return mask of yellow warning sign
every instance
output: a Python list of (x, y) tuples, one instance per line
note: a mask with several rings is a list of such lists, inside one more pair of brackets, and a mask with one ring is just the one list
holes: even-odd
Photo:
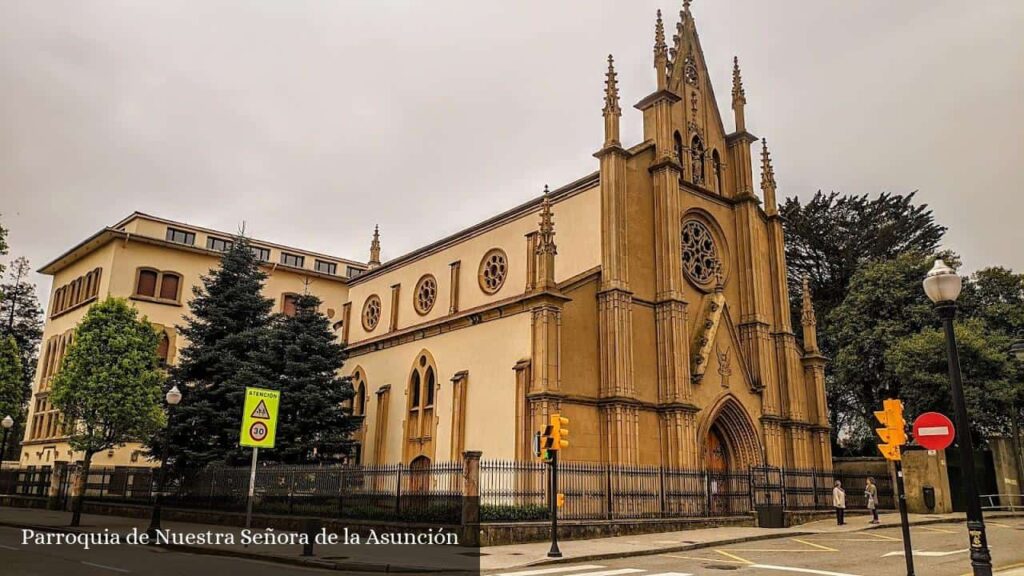
[(280, 391), (246, 387), (246, 392), (240, 438), (240, 445), (244, 447), (267, 448), (273, 448), (275, 444), (276, 425), (280, 395)]

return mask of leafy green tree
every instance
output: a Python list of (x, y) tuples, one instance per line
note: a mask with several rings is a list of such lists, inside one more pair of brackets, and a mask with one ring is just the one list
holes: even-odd
[[(0, 338), (0, 420), (9, 415), (18, 423), (24, 418), (24, 405), (21, 388), (23, 377), (20, 355), (14, 338), (9, 336)], [(14, 447), (18, 445), (18, 434), (15, 432), (8, 435), (8, 445), (4, 451), (8, 458), (13, 454), (16, 454)]]
[(37, 297), (35, 285), (27, 280), (32, 268), (27, 258), (19, 257), (11, 263), (8, 282), (0, 285), (0, 337), (13, 336), (20, 352), (23, 371), (22, 390), (24, 403), (29, 402), (43, 328), (43, 313)]
[(962, 315), (983, 319), (988, 329), (999, 331), (1008, 336), (1020, 335), (1024, 338), (1024, 274), (1018, 274), (1004, 267), (988, 267), (975, 272), (968, 282), (964, 282), (964, 289), (958, 303)]
[[(803, 277), (808, 277), (819, 321), (819, 343), (825, 355), (832, 357), (838, 349), (834, 333), (829, 323), (831, 312), (843, 302), (855, 274), (868, 263), (889, 260), (906, 253), (934, 254), (947, 229), (936, 223), (932, 212), (926, 204), (914, 205), (915, 193), (904, 195), (883, 193), (873, 199), (863, 195), (841, 195), (835, 191), (827, 195), (819, 191), (805, 205), (797, 198), (787, 198), (780, 211), (784, 219), (789, 290), (791, 294), (801, 294)], [(794, 326), (799, 326), (800, 298), (791, 298)]]
[(921, 254), (907, 253), (890, 260), (871, 263), (860, 269), (852, 278), (848, 295), (829, 315), (832, 336), (837, 345), (831, 368), (830, 397), (840, 405), (832, 409), (833, 434), (840, 433), (852, 438), (854, 444), (871, 439), (873, 414), (884, 398), (901, 396), (901, 380), (887, 363), (886, 352), (908, 336), (939, 325), (939, 321), (921, 286), (921, 280), (930, 268), (932, 258)]
[[(1007, 352), (1013, 340), (1000, 331), (991, 330), (982, 319), (973, 318), (955, 323), (954, 330), (956, 334), (967, 406), (976, 437), (982, 438), (997, 434), (1008, 434), (1011, 429), (1011, 420), (1024, 397), (1024, 387), (1017, 366)], [(900, 397), (904, 402), (908, 418), (930, 410), (953, 415), (948, 372), (945, 332), (938, 328), (927, 328), (918, 333), (904, 337), (885, 353), (886, 364), (901, 383)]]
[[(179, 363), (172, 370), (172, 377), (184, 394), (168, 433), (172, 448), (173, 466), (180, 471), (195, 470), (211, 462), (235, 463), (245, 460), (245, 454), (238, 445), (245, 386), (275, 388), (265, 356), (273, 301), (261, 295), (266, 276), (245, 237), (239, 236), (223, 255), (219, 266), (202, 278), (202, 285), (194, 287), (194, 297), (190, 303), (190, 314), (179, 330), (189, 344), (180, 350)], [(150, 441), (151, 449), (157, 449), (157, 438)]]
[(266, 351), (267, 361), (274, 375), (272, 387), (282, 391), (276, 445), (271, 457), (289, 463), (299, 463), (335, 460), (347, 453), (351, 445), (350, 436), (359, 424), (359, 419), (351, 416), (348, 408), (342, 406), (353, 398), (354, 390), (349, 379), (338, 377), (346, 356), (343, 347), (337, 343), (328, 318), (318, 310), (321, 302), (317, 296), (303, 295), (296, 298), (294, 316), (278, 315), (272, 325)]
[[(153, 326), (122, 298), (109, 298), (90, 307), (75, 331), (74, 338), (52, 383), (51, 401), (62, 413), (69, 435), (69, 443), (73, 449), (84, 453), (83, 473), (79, 476), (80, 487), (85, 483), (94, 453), (121, 445), (129, 441), (147, 438), (166, 423), (161, 403), (161, 387), (166, 375), (158, 366), (157, 348), (159, 336)], [(81, 497), (74, 502), (72, 525), (77, 527), (81, 512)]]

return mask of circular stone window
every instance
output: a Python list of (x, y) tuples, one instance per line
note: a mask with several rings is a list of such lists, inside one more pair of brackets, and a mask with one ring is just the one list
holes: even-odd
[(722, 262), (713, 236), (705, 224), (697, 220), (687, 220), (683, 225), (681, 237), (682, 247), (682, 263), (685, 274), (695, 283), (705, 287), (715, 282), (717, 277), (722, 270)]
[(478, 277), (480, 286), (483, 291), (488, 294), (494, 294), (498, 292), (503, 285), (507, 275), (507, 256), (503, 250), (495, 248), (486, 253), (480, 264)]
[(430, 312), (436, 302), (437, 290), (437, 283), (434, 275), (426, 274), (418, 282), (416, 286), (414, 303), (417, 313), (424, 315)]
[(369, 332), (375, 329), (379, 322), (381, 315), (381, 299), (375, 294), (367, 298), (364, 304), (362, 312), (362, 324), (365, 331)]

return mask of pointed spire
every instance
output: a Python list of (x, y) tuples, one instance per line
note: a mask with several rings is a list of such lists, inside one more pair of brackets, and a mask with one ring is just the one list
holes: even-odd
[(657, 76), (657, 84), (658, 90), (663, 90), (667, 87), (668, 71), (668, 49), (665, 39), (665, 33), (661, 10), (658, 8), (655, 31), (654, 64)]
[(541, 207), (538, 238), (535, 252), (536, 262), (535, 267), (537, 280), (536, 285), (537, 290), (557, 290), (557, 285), (555, 281), (555, 257), (557, 250), (554, 240), (555, 233), (551, 202), (547, 185), (545, 185), (544, 194)]
[(804, 349), (807, 353), (814, 354), (819, 352), (816, 330), (816, 318), (809, 286), (809, 278), (805, 275), (802, 281), (802, 308), (801, 321), (803, 328)]
[(736, 132), (745, 132), (745, 113), (744, 108), (747, 102), (743, 85), (741, 73), (738, 61), (738, 57), (734, 57), (732, 97), (732, 107), (734, 112)]
[(619, 145), (619, 119), (621, 116), (621, 110), (619, 102), (619, 95), (617, 83), (617, 76), (614, 66), (613, 56), (609, 53), (608, 60), (608, 68), (606, 74), (605, 104), (603, 111), (603, 115), (605, 119), (605, 147)]
[(765, 211), (768, 215), (774, 215), (778, 213), (776, 194), (777, 188), (774, 171), (772, 164), (771, 157), (766, 140), (762, 138), (762, 161), (761, 170), (762, 174), (761, 185), (762, 191), (764, 195)]
[(368, 262), (368, 268), (372, 270), (381, 266), (380, 255), (380, 245), (379, 226), (375, 225), (373, 236), (370, 249), (370, 258)]

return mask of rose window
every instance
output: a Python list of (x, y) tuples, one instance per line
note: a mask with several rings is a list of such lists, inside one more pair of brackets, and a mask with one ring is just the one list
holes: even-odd
[(426, 275), (421, 278), (417, 284), (415, 294), (415, 309), (421, 315), (426, 314), (432, 309), (436, 300), (437, 292), (437, 282), (433, 275)]
[(702, 223), (696, 220), (691, 220), (684, 223), (682, 233), (682, 261), (684, 270), (688, 277), (698, 284), (706, 285), (712, 282), (721, 270), (721, 260), (713, 237), (709, 229)]
[(479, 277), (480, 285), (483, 291), (489, 294), (493, 294), (499, 291), (505, 281), (507, 274), (507, 258), (505, 253), (499, 249), (491, 249), (484, 257), (480, 264)]
[(373, 330), (378, 325), (381, 315), (381, 303), (380, 298), (376, 295), (372, 295), (365, 301), (362, 313), (362, 321), (364, 329), (369, 332)]

